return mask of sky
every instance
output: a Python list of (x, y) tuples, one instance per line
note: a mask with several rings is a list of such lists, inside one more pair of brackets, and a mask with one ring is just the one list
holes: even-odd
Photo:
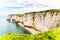
[(60, 9), (60, 0), (0, 0), (0, 16), (3, 16), (9, 14), (13, 14), (22, 13), (29, 12), (38, 11), (50, 9)]

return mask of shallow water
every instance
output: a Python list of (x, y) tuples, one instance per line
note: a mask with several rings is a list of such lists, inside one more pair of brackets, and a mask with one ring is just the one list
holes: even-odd
[(15, 33), (23, 34), (27, 34), (29, 33), (22, 28), (16, 23), (6, 21), (6, 17), (0, 17), (0, 35), (2, 35), (8, 33), (12, 33), (10, 32)]

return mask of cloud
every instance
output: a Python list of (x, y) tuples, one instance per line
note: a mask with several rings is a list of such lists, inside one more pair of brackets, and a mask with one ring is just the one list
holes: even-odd
[(0, 15), (5, 15), (11, 13), (15, 14), (18, 13), (22, 13), (34, 11), (38, 11), (43, 10), (51, 9), (55, 8), (53, 9), (60, 8), (60, 0), (0, 0)]
[(4, 0), (6, 1), (3, 0), (1, 1), (0, 2), (0, 7), (11, 7), (20, 6), (18, 7), (23, 6), (28, 6), (26, 7), (34, 5), (46, 6), (44, 2), (44, 4), (42, 3), (38, 0)]
[(59, 6), (60, 2), (60, 0), (0, 0), (0, 8), (3, 7), (30, 7), (34, 6), (35, 7), (40, 6), (38, 7), (43, 7), (56, 8), (60, 8), (60, 4)]

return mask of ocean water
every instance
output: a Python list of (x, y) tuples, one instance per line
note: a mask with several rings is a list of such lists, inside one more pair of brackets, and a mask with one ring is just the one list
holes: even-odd
[(16, 23), (6, 21), (6, 16), (2, 16), (1, 18), (0, 16), (0, 35), (6, 34), (9, 33), (15, 33), (24, 34), (28, 34), (28, 32), (22, 28)]

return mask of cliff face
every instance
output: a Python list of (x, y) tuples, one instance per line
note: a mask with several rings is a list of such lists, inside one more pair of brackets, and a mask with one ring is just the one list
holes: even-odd
[(24, 21), (24, 25), (30, 27), (28, 26), (33, 27), (41, 31), (46, 31), (53, 28), (60, 26), (60, 13), (57, 9), (56, 11), (54, 10), (49, 10), (47, 11), (35, 12), (25, 13), (24, 18), (25, 18)]
[(33, 17), (34, 14), (32, 13), (26, 13), (24, 16), (24, 22), (23, 22), (25, 26), (33, 27), (31, 26), (33, 26), (33, 19), (34, 15)]
[(53, 28), (58, 27), (60, 26), (60, 10), (48, 10), (44, 11), (36, 12), (31, 12), (23, 14), (22, 16), (18, 14), (18, 17), (17, 15), (15, 16), (14, 16), (16, 20), (18, 20), (21, 24), (22, 22), (24, 26), (34, 28), (43, 32), (44, 31), (46, 31)]

